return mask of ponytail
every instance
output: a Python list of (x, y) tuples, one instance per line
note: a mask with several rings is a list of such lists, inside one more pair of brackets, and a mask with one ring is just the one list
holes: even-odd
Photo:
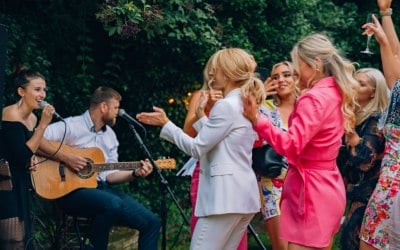
[(259, 105), (264, 101), (266, 97), (263, 83), (262, 82), (260, 79), (254, 76), (250, 76), (248, 80), (246, 80), (244, 84), (240, 87), (242, 96), (243, 95), (250, 94), (255, 98), (257, 104)]

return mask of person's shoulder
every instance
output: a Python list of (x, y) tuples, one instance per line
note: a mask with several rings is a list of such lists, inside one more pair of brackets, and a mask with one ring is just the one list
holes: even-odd
[(64, 121), (66, 121), (68, 123), (79, 123), (84, 122), (84, 115), (82, 114), (83, 115), (71, 116), (70, 116), (64, 119)]
[(231, 116), (229, 117), (236, 116), (241, 116), (242, 114), (243, 105), (241, 96), (240, 92), (236, 94), (230, 94), (223, 98), (218, 100), (214, 105), (212, 109), (212, 113), (214, 110), (218, 112), (218, 114), (225, 116)]
[[(23, 124), (25, 124), (24, 123), (20, 114), (20, 112), (18, 112), (18, 106), (15, 104), (3, 108), (2, 113), (2, 120), (4, 121), (17, 122)], [(37, 120), (37, 116), (32, 112), (31, 112), (28, 117), (28, 121), (26, 123), (30, 130), (34, 128), (36, 126)]]
[(20, 120), (17, 118), (19, 118), (18, 114), (17, 107), (14, 103), (13, 105), (10, 105), (3, 108), (2, 113), (2, 120), (9, 121), (13, 121)]
[(365, 120), (363, 123), (375, 123), (379, 122), (380, 118), (382, 117), (382, 113), (380, 112), (372, 112)]
[(301, 107), (301, 109), (313, 110), (314, 112), (318, 111), (322, 111), (325, 110), (327, 105), (329, 105), (329, 98), (324, 97), (324, 96), (323, 92), (317, 91), (313, 89), (303, 93), (299, 98), (298, 96), (297, 103), (296, 101), (298, 107)]
[(105, 125), (106, 127), (105, 133), (109, 134), (111, 136), (116, 138), (117, 137), (115, 132), (113, 128), (110, 126), (109, 125)]
[(213, 106), (210, 114), (229, 115), (235, 115), (236, 113), (234, 111), (237, 106), (238, 108), (240, 104), (236, 98), (228, 97), (224, 97), (226, 98), (219, 99)]
[(193, 92), (192, 92), (190, 96), (190, 100), (195, 99), (196, 99), (200, 98), (201, 92), (203, 90), (197, 90)]
[(341, 101), (341, 94), (337, 86), (335, 85), (329, 84), (325, 84), (327, 85), (317, 86), (319, 87), (314, 87), (303, 93), (302, 93), (298, 99), (298, 101), (302, 101), (307, 100), (313, 103), (318, 103), (324, 105), (333, 105), (334, 103), (335, 102), (340, 103)]
[(74, 130), (74, 128), (78, 128), (84, 126), (85, 122), (81, 116), (70, 116), (68, 117), (67, 117), (62, 120), (57, 121), (50, 124), (48, 126), (46, 129), (46, 132), (49, 133), (49, 131), (56, 131), (62, 128), (63, 129)]

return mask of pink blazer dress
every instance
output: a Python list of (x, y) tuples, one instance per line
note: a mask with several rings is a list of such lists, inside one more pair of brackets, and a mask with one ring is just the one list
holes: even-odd
[(327, 77), (322, 79), (313, 87), (299, 97), (294, 110), (289, 119), (289, 128), (286, 133), (279, 128), (272, 125), (267, 117), (260, 117), (254, 128), (262, 139), (266, 140), (277, 152), (286, 157), (289, 164), (287, 175), (284, 182), (281, 201), (281, 225), (280, 230), (281, 238), (290, 242), (309, 247), (325, 247), (329, 245), (332, 238), (339, 229), (341, 218), (344, 212), (346, 200), (344, 183), (336, 164), (336, 160), (344, 131), (344, 118), (341, 108), (342, 97), (333, 77)]

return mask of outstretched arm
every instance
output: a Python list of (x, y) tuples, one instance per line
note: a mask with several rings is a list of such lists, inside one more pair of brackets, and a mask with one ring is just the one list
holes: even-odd
[(198, 119), (195, 112), (197, 102), (199, 101), (200, 97), (200, 91), (195, 91), (191, 97), (188, 107), (188, 111), (186, 116), (184, 125), (183, 130), (186, 133), (190, 136), (194, 138), (197, 134), (196, 130), (193, 127), (193, 125), (197, 120)]
[(373, 24), (369, 23), (362, 26), (365, 29), (364, 34), (366, 34), (368, 30), (373, 32), (377, 41), (380, 46), (381, 58), (384, 75), (389, 89), (392, 89), (392, 87), (396, 81), (396, 80), (400, 78), (400, 62), (399, 58), (393, 51), (391, 46), (387, 35), (384, 31), (379, 21), (376, 16), (373, 16), (374, 22)]
[(400, 50), (400, 46), (398, 37), (395, 30), (391, 14), (389, 13), (390, 11), (391, 4), (392, 0), (377, 0), (378, 6), (380, 10), (381, 13), (383, 13), (382, 18), (382, 27), (384, 31), (388, 38), (388, 40), (393, 52), (396, 56), (399, 56)]

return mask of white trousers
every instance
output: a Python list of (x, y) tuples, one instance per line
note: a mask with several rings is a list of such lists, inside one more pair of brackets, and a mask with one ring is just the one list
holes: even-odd
[(247, 229), (247, 227), (254, 215), (255, 214), (224, 214), (220, 215), (213, 215), (199, 218), (194, 230), (190, 247), (191, 250), (229, 250), (236, 249), (240, 242), (244, 233)]

